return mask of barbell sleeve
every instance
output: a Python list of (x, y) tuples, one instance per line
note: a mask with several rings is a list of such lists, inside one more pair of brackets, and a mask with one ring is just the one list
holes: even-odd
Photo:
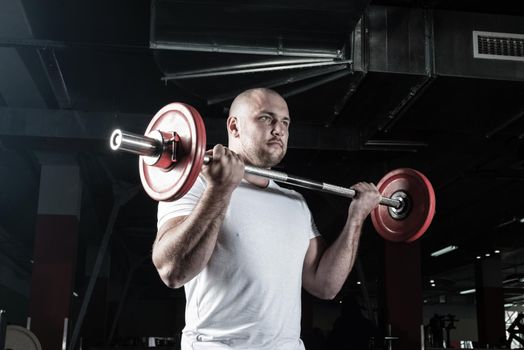
[[(323, 192), (353, 199), (356, 195), (356, 191), (352, 189), (287, 174), (283, 172), (246, 165), (245, 170), (246, 173), (274, 180), (275, 181), (309, 189)], [(147, 157), (159, 157), (165, 149), (162, 140), (117, 129), (113, 131), (110, 140), (110, 145), (113, 150), (120, 150), (136, 154)], [(386, 197), (381, 197), (380, 204), (398, 209), (403, 206), (402, 200)], [(204, 164), (208, 164), (212, 162), (212, 157), (208, 155), (204, 155)]]
[(124, 151), (147, 157), (158, 157), (162, 151), (162, 143), (160, 140), (142, 135), (120, 130), (121, 129), (115, 129), (110, 138), (110, 145), (111, 149)]

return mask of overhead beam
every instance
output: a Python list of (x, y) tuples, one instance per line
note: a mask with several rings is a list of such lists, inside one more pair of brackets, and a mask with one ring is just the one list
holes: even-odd
[(129, 52), (130, 51), (151, 51), (150, 47), (143, 45), (139, 45), (116, 43), (86, 42), (49, 40), (33, 38), (4, 37), (0, 37), (0, 47), (17, 48), (21, 48), (25, 47), (41, 49), (45, 48), (62, 49), (83, 49), (98, 50), (121, 51)]
[(235, 66), (217, 68), (186, 72), (180, 72), (166, 75), (165, 77), (161, 78), (163, 81), (188, 79), (210, 77), (235, 75), (287, 70), (296, 69), (300, 69), (342, 65), (347, 65), (351, 64), (352, 60), (322, 60), (324, 59), (316, 61), (310, 60), (305, 60), (301, 62), (297, 60), (286, 62), (270, 62), (262, 62), (255, 64), (233, 65)]

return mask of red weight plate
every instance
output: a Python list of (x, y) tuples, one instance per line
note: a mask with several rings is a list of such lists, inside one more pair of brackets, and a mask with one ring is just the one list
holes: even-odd
[(177, 133), (180, 138), (177, 154), (177, 160), (173, 167), (167, 171), (164, 169), (146, 164), (143, 157), (139, 157), (139, 166), (142, 185), (150, 197), (158, 201), (173, 201), (180, 198), (187, 193), (197, 179), (202, 168), (206, 144), (206, 135), (204, 122), (198, 111), (191, 106), (181, 103), (171, 103), (157, 112), (146, 129), (145, 135), (157, 130)]
[(372, 223), (380, 235), (387, 240), (395, 242), (412, 242), (421, 237), (429, 227), (433, 218), (435, 211), (435, 194), (432, 186), (429, 180), (421, 173), (413, 169), (407, 168), (401, 168), (392, 171), (385, 175), (376, 186), (383, 197), (390, 197), (395, 193), (399, 191), (405, 192), (408, 196), (410, 200), (410, 210), (404, 218), (400, 219), (396, 219), (391, 215), (387, 206), (381, 205), (371, 212)]

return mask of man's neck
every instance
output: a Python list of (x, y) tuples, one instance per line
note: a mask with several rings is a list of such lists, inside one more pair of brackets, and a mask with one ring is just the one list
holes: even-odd
[(268, 187), (269, 183), (269, 179), (255, 175), (251, 174), (245, 173), (244, 178), (245, 180), (253, 185), (258, 186), (256, 187), (264, 188)]
[[(246, 173), (245, 172), (244, 179), (251, 184), (261, 188), (266, 188), (269, 184), (269, 179), (255, 175)], [(243, 160), (246, 166), (247, 165), (252, 165), (250, 161), (242, 154), (242, 152), (241, 148), (239, 149), (229, 142), (228, 146), (232, 151), (240, 155), (240, 156)]]

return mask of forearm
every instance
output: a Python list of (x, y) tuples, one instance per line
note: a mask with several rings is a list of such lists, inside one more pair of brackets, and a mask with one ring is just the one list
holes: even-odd
[(225, 194), (208, 187), (190, 215), (181, 222), (169, 221), (161, 227), (153, 247), (153, 261), (163, 281), (172, 288), (180, 287), (197, 275), (207, 264), (215, 247), (220, 227), (224, 219), (232, 193)]
[(336, 241), (329, 247), (325, 250), (320, 259), (315, 275), (315, 285), (321, 290), (320, 293), (325, 299), (333, 299), (342, 287), (346, 280), (354, 265), (357, 255), (363, 220), (349, 217), (342, 231)]

